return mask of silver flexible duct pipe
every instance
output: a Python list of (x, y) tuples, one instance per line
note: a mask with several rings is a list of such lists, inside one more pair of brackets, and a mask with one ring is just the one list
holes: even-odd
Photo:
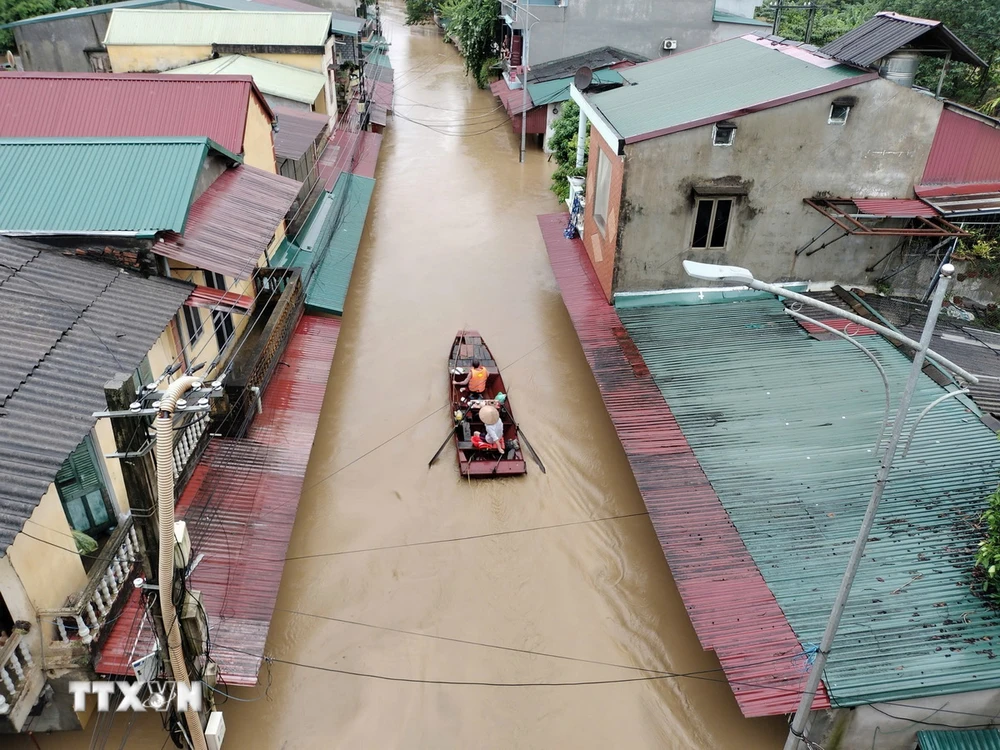
[[(178, 618), (172, 599), (174, 563), (174, 510), (175, 506), (173, 468), (173, 416), (178, 398), (200, 381), (199, 377), (185, 376), (170, 384), (161, 400), (154, 424), (156, 436), (156, 466), (158, 495), (159, 545), (158, 578), (160, 610), (167, 635), (167, 647), (174, 680), (190, 687), (190, 680), (184, 658)], [(208, 750), (199, 712), (189, 706), (185, 711), (187, 727), (195, 750)]]

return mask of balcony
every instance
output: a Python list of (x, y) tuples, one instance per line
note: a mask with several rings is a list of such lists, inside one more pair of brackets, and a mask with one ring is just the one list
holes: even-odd
[(138, 540), (131, 516), (116, 528), (91, 568), (87, 585), (65, 606), (59, 609), (39, 610), (41, 621), (54, 623), (54, 629), (49, 635), (49, 643), (46, 647), (46, 669), (74, 668), (82, 662), (89, 663), (91, 657), (107, 634), (106, 623), (114, 621), (125, 602), (140, 555)]
[(46, 683), (40, 667), (31, 654), (31, 643), (33, 639), (25, 622), (24, 627), (16, 629), (8, 636), (0, 635), (0, 733), (8, 725), (16, 732), (20, 732)]

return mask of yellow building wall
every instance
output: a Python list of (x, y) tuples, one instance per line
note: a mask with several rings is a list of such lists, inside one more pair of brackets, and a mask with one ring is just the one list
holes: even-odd
[(246, 53), (250, 56), (324, 74), (326, 73), (325, 60), (325, 56), (321, 54), (279, 53)]
[(18, 534), (7, 552), (14, 569), (35, 609), (48, 609), (61, 608), (69, 597), (74, 595), (86, 586), (88, 578), (78, 553), (55, 484), (51, 484), (26, 524), (22, 533)]
[(326, 88), (325, 88), (316, 98), (312, 105), (312, 111), (323, 114), (335, 114), (335, 107), (332, 108), (328, 106)]
[(244, 163), (272, 173), (277, 174), (277, 167), (273, 141), (273, 133), (271, 120), (262, 103), (254, 94), (249, 97), (248, 111), (244, 137)]
[(152, 46), (130, 45), (109, 45), (107, 49), (113, 73), (140, 72), (159, 72), (180, 67), (212, 58), (212, 46)]

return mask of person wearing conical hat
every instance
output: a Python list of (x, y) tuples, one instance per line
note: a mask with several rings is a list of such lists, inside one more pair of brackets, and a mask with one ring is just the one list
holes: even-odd
[(479, 410), (479, 417), (486, 429), (486, 442), (492, 446), (496, 446), (499, 450), (503, 451), (504, 447), (503, 433), (504, 427), (497, 408), (491, 405), (486, 405)]

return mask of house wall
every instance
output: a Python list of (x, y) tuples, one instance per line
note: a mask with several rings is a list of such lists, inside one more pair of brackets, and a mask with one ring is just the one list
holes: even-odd
[[(748, 267), (761, 279), (827, 281), (866, 283), (873, 281), (863, 270), (891, 248), (899, 238), (845, 238), (815, 254), (795, 256), (795, 250), (832, 225), (828, 220), (802, 202), (809, 197), (913, 198), (912, 186), (919, 182), (942, 108), (940, 101), (879, 78), (848, 88), (739, 117), (734, 146), (713, 146), (711, 124), (625, 146), (627, 174), (614, 291), (644, 291), (693, 285), (680, 266), (683, 258)], [(712, 183), (744, 187), (747, 195), (737, 198), (725, 250), (691, 250), (695, 211), (694, 187)], [(827, 124), (831, 101), (845, 95), (858, 97), (845, 126)], [(831, 240), (839, 233), (832, 229), (822, 240)]]
[(107, 49), (113, 72), (117, 73), (138, 72), (159, 72), (169, 70), (212, 58), (212, 46), (207, 46), (153, 45), (149, 46), (135, 45), (108, 45)]
[[(612, 292), (615, 269), (615, 262), (620, 220), (619, 221), (625, 166), (624, 161), (602, 137), (596, 129), (591, 128), (586, 194), (587, 198), (584, 213), (582, 238), (603, 290), (610, 300)], [(610, 186), (607, 226), (602, 232), (594, 218), (594, 199), (598, 161), (598, 148), (608, 156), (612, 168)]]
[(255, 95), (251, 94), (249, 98), (247, 117), (244, 136), (244, 163), (261, 169), (271, 173), (277, 173), (276, 158), (274, 151), (271, 117), (266, 111), (262, 103)]
[[(713, 22), (715, 0), (635, 0), (625, 3), (612, 3), (605, 0), (566, 0), (565, 6), (559, 7), (530, 4), (530, 12), (542, 20), (532, 27), (530, 34), (530, 64), (537, 65), (607, 45), (613, 46), (654, 59), (676, 52), (664, 52), (662, 42), (669, 38), (677, 41), (677, 53), (760, 30), (765, 27)], [(505, 3), (504, 11), (513, 17), (509, 3)], [(752, 14), (752, 5), (744, 3), (750, 10), (748, 15)]]
[(88, 579), (71, 534), (71, 530), (54, 484), (50, 484), (25, 526), (24, 533), (19, 534), (8, 549), (7, 555), (32, 605), (36, 609), (61, 608), (68, 598), (86, 586)]

